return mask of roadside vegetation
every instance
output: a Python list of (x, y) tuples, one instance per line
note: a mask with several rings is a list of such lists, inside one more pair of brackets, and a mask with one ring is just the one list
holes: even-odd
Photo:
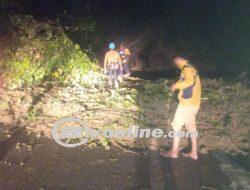
[(53, 81), (53, 83), (62, 84), (68, 84), (72, 82), (71, 77), (73, 73), (80, 77), (87, 74), (90, 70), (93, 72), (97, 70), (96, 60), (90, 60), (90, 59), (85, 51), (81, 49), (79, 45), (72, 42), (64, 33), (61, 28), (52, 24), (44, 23), (35, 21), (31, 16), (21, 16), (19, 15), (10, 17), (12, 26), (17, 32), (16, 42), (13, 44), (11, 49), (6, 51), (6, 59), (1, 64), (5, 71), (8, 78), (8, 86), (12, 88), (30, 87), (39, 85), (46, 81)]
[[(157, 127), (170, 129), (170, 125), (177, 103), (176, 96), (169, 92), (168, 87), (172, 81), (163, 79), (154, 82), (140, 79), (125, 81), (119, 90), (108, 89), (106, 78), (98, 64), (98, 62), (90, 48), (84, 49), (70, 39), (58, 23), (37, 21), (32, 16), (12, 15), (8, 20), (13, 39), (10, 48), (5, 51), (5, 58), (1, 62), (1, 70), (5, 80), (6, 90), (3, 100), (0, 104), (2, 123), (23, 127), (30, 133), (34, 133), (41, 136), (51, 137), (51, 131), (52, 123), (62, 117), (74, 117), (83, 118), (91, 128), (110, 128), (127, 127), (131, 125), (137, 125), (141, 127)], [(200, 149), (203, 153), (223, 147), (225, 150), (245, 154), (249, 153), (249, 104), (250, 92), (246, 84), (245, 74), (235, 81), (227, 82), (220, 80), (203, 79), (203, 93), (202, 106), (198, 121), (201, 133), (200, 143)], [(121, 147), (121, 143), (133, 147), (146, 147), (148, 142), (139, 142), (135, 140), (106, 139), (102, 138), (88, 143), (90, 147), (103, 146), (108, 149), (111, 144)], [(157, 146), (162, 147), (160, 141)]]

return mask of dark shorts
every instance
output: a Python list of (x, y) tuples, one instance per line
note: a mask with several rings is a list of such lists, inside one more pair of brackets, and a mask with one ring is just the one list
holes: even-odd
[(123, 66), (123, 70), (120, 69), (119, 71), (119, 75), (128, 74), (130, 73), (130, 68), (129, 64), (125, 63), (123, 63), (122, 66)]
[(117, 65), (113, 64), (112, 64), (108, 66), (107, 69), (107, 73), (109, 77), (109, 81), (110, 80), (118, 81), (118, 78), (117, 78), (119, 71), (119, 67), (117, 66), (118, 64)]

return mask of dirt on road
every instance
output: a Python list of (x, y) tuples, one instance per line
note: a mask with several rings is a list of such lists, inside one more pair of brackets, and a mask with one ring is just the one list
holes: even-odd
[(144, 149), (137, 151), (137, 155), (126, 153), (114, 147), (108, 151), (103, 148), (96, 148), (92, 149), (84, 147), (72, 148), (65, 148), (46, 138), (38, 138), (35, 136), (27, 136), (26, 132), (21, 129), (14, 129), (10, 132), (8, 137), (1, 131), (0, 154), (1, 154), (0, 161), (0, 189), (17, 190), (53, 189), (68, 190), (78, 190), (127, 189), (152, 189), (159, 190), (163, 189), (176, 190), (184, 190), (227, 189), (230, 184), (230, 180), (226, 174), (222, 172), (218, 162), (212, 153), (207, 155), (201, 155), (200, 159), (198, 162), (181, 157), (175, 160), (170, 160), (160, 157), (158, 151), (151, 151)]

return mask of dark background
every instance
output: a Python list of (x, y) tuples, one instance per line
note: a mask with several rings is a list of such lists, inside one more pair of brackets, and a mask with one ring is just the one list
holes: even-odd
[[(197, 66), (204, 75), (220, 77), (235, 77), (244, 72), (249, 72), (250, 56), (250, 1), (246, 0), (19, 0), (18, 2), (19, 8), (14, 11), (21, 14), (30, 14), (39, 20), (56, 22), (65, 27), (75, 27), (80, 23), (85, 23), (85, 29), (79, 30), (65, 30), (66, 34), (83, 48), (90, 48), (100, 57), (100, 62), (109, 42), (114, 40), (116, 43), (125, 42), (129, 46), (135, 57), (139, 57), (144, 64), (144, 68), (150, 70), (168, 70), (170, 67), (170, 57), (176, 53), (181, 53), (189, 57), (193, 64)], [(86, 27), (86, 26), (93, 26), (92, 30)]]

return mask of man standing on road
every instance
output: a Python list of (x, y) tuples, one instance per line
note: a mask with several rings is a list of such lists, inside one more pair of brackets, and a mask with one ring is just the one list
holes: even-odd
[[(173, 130), (177, 133), (182, 130), (182, 127), (185, 127), (186, 131), (192, 132), (188, 134), (196, 134), (196, 135), (191, 135), (191, 143), (192, 147), (191, 152), (183, 155), (190, 158), (196, 160), (198, 159), (197, 146), (197, 136), (196, 121), (196, 116), (200, 106), (201, 96), (201, 88), (200, 79), (197, 70), (193, 66), (189, 64), (188, 60), (185, 57), (177, 55), (172, 58), (174, 64), (181, 72), (180, 80), (171, 86), (171, 91), (173, 92), (179, 89), (179, 96), (178, 94), (179, 103), (175, 113), (174, 119), (171, 125), (172, 125)], [(171, 158), (177, 158), (179, 153), (179, 146), (180, 138), (176, 134), (173, 139), (173, 143), (171, 151), (162, 151), (160, 155)]]
[(108, 73), (109, 81), (109, 85), (112, 86), (114, 81), (114, 83), (115, 87), (117, 88), (119, 87), (118, 78), (119, 69), (123, 70), (122, 69), (122, 64), (121, 59), (118, 52), (115, 49), (115, 43), (111, 42), (109, 45), (109, 49), (111, 49), (105, 54), (104, 65), (104, 72), (107, 73)]

